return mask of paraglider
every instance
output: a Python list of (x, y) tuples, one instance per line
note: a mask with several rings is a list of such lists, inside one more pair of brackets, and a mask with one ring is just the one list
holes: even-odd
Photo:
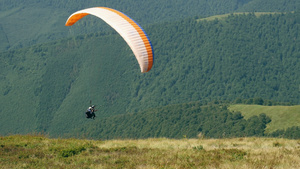
[(94, 7), (92, 8), (84, 9), (76, 12), (71, 15), (66, 22), (65, 26), (71, 26), (84, 17), (91, 14), (100, 18), (103, 20), (120, 34), (129, 46), (133, 52), (139, 64), (142, 73), (150, 71), (153, 65), (154, 57), (153, 48), (149, 38), (141, 26), (129, 17), (123, 13), (119, 11), (110, 8), (104, 7)]
[[(124, 39), (131, 49), (135, 56), (137, 60), (140, 67), (142, 73), (150, 71), (153, 65), (154, 59), (153, 47), (149, 38), (143, 29), (139, 24), (123, 13), (114, 9), (109, 8), (105, 7), (94, 7), (80, 10), (70, 15), (66, 22), (65, 26), (71, 26), (84, 17), (88, 15), (93, 15), (101, 19), (109, 25), (118, 32), (120, 36)], [(95, 106), (90, 105), (85, 113), (87, 118), (93, 119), (96, 117), (95, 112)]]
[(95, 111), (98, 111), (96, 110), (95, 110), (95, 106), (93, 105), (89, 107), (85, 113), (86, 114), (86, 118), (88, 118), (95, 119), (96, 115), (95, 116)]
[(86, 118), (91, 119), (95, 119), (96, 116), (95, 113), (97, 110), (96, 108), (95, 110), (96, 105), (92, 105), (92, 101), (90, 99), (90, 105), (86, 111), (85, 114)]

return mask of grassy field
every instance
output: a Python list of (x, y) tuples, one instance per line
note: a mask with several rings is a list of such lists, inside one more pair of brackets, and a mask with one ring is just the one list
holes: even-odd
[(246, 138), (224, 139), (178, 139), (178, 140), (162, 138), (135, 140), (106, 140), (108, 141), (94, 140), (64, 139), (50, 139), (44, 136), (34, 135), (16, 135), (12, 136), (0, 137), (0, 168), (290, 168), (300, 168), (300, 140), (293, 140), (270, 138)]
[(300, 126), (300, 105), (292, 106), (270, 106), (252, 105), (248, 105), (239, 104), (235, 105), (231, 105), (229, 108), (230, 111), (238, 111), (242, 113), (242, 114), (246, 119), (252, 116), (257, 115), (264, 113), (272, 119), (271, 123), (267, 124), (266, 132), (272, 132), (278, 129), (285, 129), (289, 127), (296, 126)]

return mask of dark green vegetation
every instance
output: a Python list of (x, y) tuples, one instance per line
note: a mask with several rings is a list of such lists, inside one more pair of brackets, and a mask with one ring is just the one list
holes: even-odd
[[(266, 132), (267, 125), (271, 122), (271, 118), (262, 113), (258, 115), (254, 115), (245, 119), (243, 115), (239, 112), (232, 112), (228, 110), (226, 106), (215, 105), (215, 104), (202, 105), (198, 102), (195, 103), (172, 105), (151, 109), (141, 113), (125, 114), (101, 119), (97, 119), (95, 124), (91, 125), (85, 125), (70, 132), (69, 136), (78, 136), (77, 133), (86, 133), (80, 136), (83, 137), (102, 139), (138, 138), (168, 137), (169, 138), (194, 138), (198, 137), (213, 138), (249, 137), (254, 136), (280, 137), (294, 139), (300, 139), (300, 126), (288, 127), (286, 130), (282, 129), (270, 132)], [(287, 112), (286, 115), (290, 115)], [(277, 128), (281, 128), (278, 125)]]
[(269, 133), (269, 136), (274, 137), (288, 138), (291, 139), (299, 139), (300, 137), (300, 127), (298, 126), (294, 126), (293, 127), (289, 127), (286, 129), (282, 129), (276, 130), (276, 131), (271, 133), (270, 135)]
[(216, 138), (238, 137), (249, 136), (265, 136), (264, 131), (267, 124), (272, 120), (264, 114), (258, 116), (254, 116), (246, 120), (243, 117), (240, 112), (232, 113), (227, 110), (227, 106), (220, 107), (220, 105), (210, 105), (202, 106), (197, 103), (187, 104), (171, 105), (154, 109), (150, 109), (145, 112), (139, 113), (121, 115), (108, 118), (100, 119), (91, 127), (84, 126), (75, 130), (74, 134), (82, 132), (88, 134), (84, 137), (88, 137), (100, 139), (134, 138), (149, 138), (158, 137), (181, 138), (185, 137), (190, 138), (196, 138), (200, 133), (201, 137)]
[[(100, 125), (96, 122), (91, 122), (83, 119), (85, 110), (91, 98), (94, 103), (103, 105), (97, 113), (98, 116), (109, 116), (131, 112), (136, 112), (155, 107), (194, 101), (228, 100), (233, 102), (237, 98), (247, 99), (256, 97), (283, 102), (299, 103), (299, 63), (300, 41), (298, 36), (300, 12), (293, 13), (256, 16), (252, 14), (244, 15), (231, 15), (226, 19), (210, 21), (197, 21), (193, 19), (187, 19), (177, 22), (167, 23), (144, 27), (153, 43), (156, 56), (154, 68), (149, 73), (141, 74), (136, 61), (128, 46), (116, 33), (98, 33), (31, 47), (2, 53), (1, 58), (1, 100), (2, 106), (0, 110), (2, 114), (7, 113), (11, 115), (1, 118), (1, 129), (3, 134), (16, 133), (26, 133), (32, 131), (42, 131), (49, 132), (54, 135), (60, 135), (86, 123), (91, 126)], [(11, 106), (12, 102), (17, 105), (12, 113)], [(103, 126), (96, 131), (103, 130)]]
[[(265, 115), (258, 115), (251, 118), (254, 122), (245, 119), (239, 114), (232, 114), (225, 108), (204, 104), (216, 100), (238, 103), (239, 99), (252, 101), (252, 103), (262, 104), (260, 99), (270, 100), (268, 105), (278, 102), (286, 102), (290, 104), (299, 104), (300, 97), (299, 88), (300, 81), (299, 72), (300, 45), (299, 34), (300, 13), (296, 11), (256, 16), (254, 13), (234, 15), (210, 21), (198, 19), (206, 15), (226, 12), (225, 9), (237, 10), (239, 6), (253, 5), (255, 1), (229, 1), (236, 5), (232, 8), (224, 7), (225, 1), (215, 1), (210, 5), (221, 7), (202, 14), (196, 12), (176, 17), (170, 13), (170, 18), (165, 20), (156, 9), (157, 17), (153, 15), (144, 21), (142, 15), (135, 14), (128, 4), (119, 9), (139, 22), (139, 17), (154, 46), (155, 54), (154, 68), (148, 73), (142, 75), (130, 49), (121, 37), (106, 26), (97, 26), (105, 23), (88, 18), (73, 28), (60, 27), (71, 13), (84, 7), (79, 5), (68, 5), (61, 1), (20, 1), (1, 1), (0, 47), (4, 50), (0, 53), (0, 135), (19, 133), (44, 132), (54, 136), (85, 136), (98, 138), (157, 137), (196, 137), (200, 132), (208, 137), (263, 136), (265, 127), (269, 120)], [(91, 100), (98, 105), (97, 117), (95, 121), (84, 119), (84, 112)], [(27, 19), (34, 20), (38, 26), (13, 26), (14, 21), (23, 10), (25, 19), (19, 19), (19, 23), (28, 23)], [(29, 6), (35, 8), (32, 12), (44, 12), (44, 21), (53, 25), (49, 27), (41, 22), (38, 14), (32, 19)], [(286, 6), (285, 11), (296, 10), (298, 2), (292, 1), (294, 8)], [(68, 36), (67, 32), (75, 37), (48, 42), (55, 39)], [(219, 127), (220, 132), (216, 132), (218, 125), (229, 129), (225, 131)], [(259, 123), (257, 130), (252, 128), (254, 123)], [(195, 102), (200, 103), (194, 108), (189, 107)], [(31, 33), (15, 34), (23, 30)], [(176, 109), (184, 111), (190, 116), (185, 115)], [(87, 30), (83, 27), (93, 27), (93, 30)], [(273, 1), (275, 5), (284, 1)], [(200, 16), (191, 18), (183, 19), (188, 16)], [(93, 7), (95, 1), (89, 1)], [(88, 32), (95, 32), (96, 27), (98, 32), (86, 34)], [(25, 6), (19, 9), (21, 3)], [(45, 41), (49, 43), (37, 44)], [(84, 34), (79, 36), (76, 32)], [(71, 8), (63, 10), (67, 6)]]
[[(299, 0), (215, 0), (211, 1), (203, 0), (166, 0), (162, 1), (150, 0), (116, 0), (112, 1), (106, 0), (90, 0), (88, 1), (76, 0), (0, 0), (0, 50), (20, 48), (26, 46), (30, 46), (37, 43), (41, 43), (73, 35), (90, 33), (108, 29), (103, 22), (99, 22), (95, 17), (88, 17), (80, 23), (76, 23), (81, 27), (70, 31), (64, 27), (65, 22), (70, 14), (78, 10), (90, 7), (101, 6), (105, 6), (120, 10), (130, 16), (139, 23), (143, 25), (161, 22), (179, 20), (190, 17), (199, 16), (204, 17), (213, 15), (229, 13), (238, 11), (243, 12), (265, 11), (270, 12), (282, 12), (295, 11), (299, 10), (300, 4)], [(6, 36), (8, 40), (2, 38), (2, 33)]]

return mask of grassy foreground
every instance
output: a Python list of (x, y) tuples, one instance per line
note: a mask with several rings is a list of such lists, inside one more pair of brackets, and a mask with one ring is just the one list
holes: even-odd
[(224, 139), (182, 139), (176, 140), (163, 138), (136, 140), (109, 140), (105, 141), (72, 139), (50, 139), (44, 136), (22, 135), (0, 137), (0, 168), (300, 168), (300, 140), (292, 140), (272, 138), (246, 138)]

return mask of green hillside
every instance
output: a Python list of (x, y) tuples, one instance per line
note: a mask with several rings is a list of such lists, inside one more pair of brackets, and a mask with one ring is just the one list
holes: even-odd
[(235, 112), (237, 111), (241, 112), (243, 116), (247, 119), (255, 115), (259, 115), (259, 114), (263, 113), (270, 117), (273, 120), (267, 125), (266, 132), (270, 133), (280, 129), (286, 129), (290, 127), (296, 126), (300, 126), (300, 107), (299, 105), (295, 106), (271, 106), (251, 105), (231, 105), (228, 109)]
[[(81, 27), (76, 29), (76, 27), (71, 30), (64, 26), (67, 19), (72, 13), (78, 10), (90, 7), (99, 6), (105, 6), (119, 10), (130, 16), (142, 25), (151, 24), (161, 22), (179, 20), (188, 17), (199, 15), (209, 15), (221, 13), (226, 13), (232, 11), (233, 7), (236, 2), (226, 0), (227, 6), (222, 6), (223, 1), (219, 0), (212, 3), (208, 3), (204, 0), (198, 1), (191, 1), (187, 2), (182, 0), (177, 0), (176, 2), (169, 0), (165, 1), (133, 0), (115, 1), (99, 0), (81, 1), (77, 0), (73, 1), (51, 0), (38, 1), (34, 0), (14, 0), (10, 1), (4, 0), (0, 0), (0, 18), (3, 29), (0, 34), (5, 34), (9, 40), (9, 47), (12, 49), (20, 48), (32, 45), (38, 43), (48, 42), (53, 40), (76, 35), (102, 31), (108, 29), (103, 22), (99, 22), (97, 18), (90, 16), (87, 17), (76, 25)], [(7, 45), (0, 44), (0, 50), (7, 49)], [(214, 10), (208, 7), (210, 6), (216, 6)]]
[[(85, 37), (77, 37), (77, 39), (71, 39), (48, 44), (40, 45), (20, 50), (7, 52), (1, 54), (1, 95), (0, 99), (1, 105), (1, 112), (7, 112), (10, 116), (2, 114), (1, 130), (5, 133), (10, 133), (14, 132), (21, 133), (26, 133), (29, 131), (44, 131), (48, 129), (51, 124), (54, 117), (60, 118), (63, 114), (64, 119), (68, 116), (77, 121), (81, 118), (91, 99), (95, 102), (105, 104), (106, 109), (111, 109), (113, 106), (108, 102), (112, 101), (115, 90), (119, 92), (123, 91), (122, 96), (124, 101), (127, 95), (124, 84), (120, 83), (112, 84), (117, 78), (119, 82), (126, 77), (130, 79), (130, 75), (120, 78), (122, 74), (129, 70), (121, 71), (125, 68), (130, 68), (130, 64), (137, 66), (133, 57), (121, 37), (113, 35), (109, 36), (99, 34), (85, 40), (81, 40)], [(114, 111), (121, 113), (119, 107), (115, 107)], [(112, 59), (121, 61), (118, 66)], [(108, 70), (112, 74), (109, 76), (104, 72)], [(120, 53), (129, 55), (120, 58)], [(11, 104), (12, 103), (16, 106), (12, 111)], [(113, 65), (119, 67), (118, 69), (112, 69)], [(125, 60), (128, 56), (132, 63)], [(111, 48), (117, 44), (120, 48)], [(104, 59), (108, 56), (112, 56), (108, 59)], [(120, 66), (122, 63), (128, 66)], [(94, 49), (94, 45), (99, 47)], [(122, 100), (117, 101), (116, 105)], [(64, 113), (56, 112), (59, 110)], [(115, 112), (107, 111), (113, 114)], [(115, 77), (114, 79), (109, 77)]]
[(0, 23), (0, 50), (4, 49), (8, 49), (10, 47), (9, 44), (7, 36), (3, 29), (2, 25)]
[(299, 11), (300, 7), (300, 1), (296, 0), (250, 0), (252, 1), (248, 1), (248, 3), (243, 6), (242, 6), (236, 11), (243, 12), (274, 12), (293, 11)]
[[(84, 112), (91, 100), (99, 107), (97, 114), (99, 118), (109, 117), (120, 114), (143, 112), (149, 109), (174, 104), (182, 104), (197, 101), (204, 102), (216, 100), (225, 100), (232, 101), (239, 97), (245, 99), (259, 97), (280, 102), (290, 102), (298, 105), (300, 99), (299, 88), (299, 66), (300, 41), (298, 36), (300, 12), (256, 16), (253, 14), (231, 15), (222, 20), (204, 21), (198, 21), (193, 18), (186, 19), (175, 22), (161, 23), (144, 27), (153, 44), (155, 52), (155, 62), (153, 68), (149, 73), (141, 74), (137, 63), (131, 51), (122, 38), (114, 32), (88, 34), (71, 38), (0, 53), (0, 100), (1, 104), (0, 133), (3, 134), (37, 132), (48, 132), (54, 135), (61, 135), (73, 129), (80, 129), (88, 123), (88, 127), (98, 124), (84, 119)], [(100, 132), (100, 128), (94, 128), (95, 133)]]
[(77, 0), (16, 0), (0, 0), (0, 18), (3, 29), (0, 28), (0, 38), (4, 34), (7, 38), (9, 42), (0, 40), (0, 50), (13, 49), (25, 47), (35, 44), (47, 42), (74, 35), (92, 33), (108, 29), (104, 24), (93, 17), (89, 17), (77, 24), (82, 26), (71, 31), (63, 25), (70, 14), (78, 10), (90, 7), (99, 6), (105, 6), (120, 10), (134, 19), (143, 26), (156, 23), (168, 22), (196, 16), (199, 17), (204, 17), (228, 13), (239, 12), (253, 12), (257, 11), (266, 12), (286, 12), (299, 10), (300, 5), (298, 0), (267, 0), (216, 0), (212, 1), (202, 0), (166, 0), (162, 1), (152, 0), (126, 0), (118, 1), (96, 0), (83, 1)]
[[(63, 136), (74, 137), (80, 133), (84, 133), (82, 136), (89, 138), (100, 139), (114, 139), (121, 138), (125, 139), (130, 138), (148, 138), (157, 137), (180, 138), (184, 137), (189, 138), (195, 138), (199, 136), (209, 138), (223, 138), (240, 137), (261, 136), (265, 136), (264, 132), (267, 124), (272, 120), (263, 114), (257, 115), (245, 120), (241, 114), (242, 113), (231, 113), (225, 105), (217, 105), (211, 104), (203, 105), (198, 102), (193, 103), (172, 105), (150, 109), (139, 113), (130, 113), (103, 118), (98, 118), (89, 122), (88, 118), (86, 124), (78, 127), (74, 130), (70, 130), (60, 128), (61, 125), (52, 127), (63, 131), (64, 129)], [(300, 137), (299, 133), (296, 138)], [(61, 135), (53, 135), (57, 137)]]

